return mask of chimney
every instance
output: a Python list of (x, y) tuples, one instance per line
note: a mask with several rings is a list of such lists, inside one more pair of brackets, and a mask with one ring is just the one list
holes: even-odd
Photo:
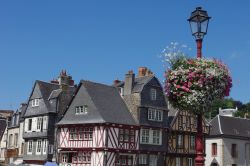
[(121, 81), (117, 79), (113, 81), (113, 85), (116, 86), (121, 82)]
[(56, 81), (53, 81), (54, 83), (58, 83), (60, 85), (61, 89), (66, 90), (68, 86), (74, 86), (74, 80), (72, 80), (72, 77), (68, 75), (67, 74), (66, 70), (62, 70), (60, 74), (60, 75)]
[(124, 91), (124, 95), (128, 95), (132, 93), (132, 89), (134, 84), (135, 75), (131, 69), (125, 76)]
[(138, 77), (142, 77), (147, 76), (154, 75), (153, 72), (146, 67), (139, 67), (138, 72)]

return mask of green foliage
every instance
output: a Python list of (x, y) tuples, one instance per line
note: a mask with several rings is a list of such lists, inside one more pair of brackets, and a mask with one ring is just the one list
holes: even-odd
[(250, 103), (243, 104), (241, 101), (237, 101), (231, 98), (223, 98), (225, 99), (215, 100), (210, 108), (210, 112), (206, 112), (205, 115), (205, 116), (207, 119), (211, 119), (215, 117), (215, 116), (219, 114), (219, 108), (225, 109), (228, 108), (238, 108), (238, 110), (234, 115), (234, 117), (239, 117), (244, 118), (244, 117), (247, 112), (249, 116), (250, 114)]

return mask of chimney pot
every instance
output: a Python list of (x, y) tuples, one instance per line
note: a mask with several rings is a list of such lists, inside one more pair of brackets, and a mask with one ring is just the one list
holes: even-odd
[(117, 79), (113, 81), (113, 85), (115, 85), (115, 86), (121, 82), (121, 81)]

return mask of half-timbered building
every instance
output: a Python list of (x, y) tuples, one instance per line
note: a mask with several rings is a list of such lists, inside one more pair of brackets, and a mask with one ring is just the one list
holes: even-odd
[(139, 138), (138, 127), (126, 105), (119, 94), (118, 90), (115, 87), (87, 81), (81, 81), (70, 103), (66, 112), (57, 125), (58, 149), (59, 154), (58, 159), (59, 165), (96, 166), (121, 166), (119, 165), (130, 166), (135, 165), (137, 160)]
[(56, 142), (55, 131), (55, 124), (61, 116), (65, 110), (72, 96), (75, 89), (74, 82), (71, 77), (67, 75), (66, 71), (62, 71), (58, 79), (50, 82), (36, 81), (33, 88), (27, 104), (27, 108), (24, 117), (24, 128), (23, 137), (25, 141), (23, 160), (25, 164), (39, 164), (43, 165), (46, 160), (50, 160), (55, 159), (56, 153), (56, 149), (53, 144)]
[[(170, 108), (169, 115), (169, 125), (168, 146), (168, 152), (166, 156), (166, 165), (169, 166), (194, 166), (194, 160), (196, 156), (195, 143), (196, 136), (197, 130), (197, 116), (187, 111), (181, 111)], [(204, 138), (203, 140), (204, 144), (204, 148), (205, 150), (205, 136), (208, 134), (209, 130), (209, 126), (205, 119), (203, 119), (203, 127)], [(204, 150), (204, 155), (205, 155), (205, 151)]]
[(167, 150), (167, 140), (168, 114), (167, 105), (163, 89), (160, 82), (150, 70), (145, 67), (140, 67), (136, 77), (133, 71), (129, 71), (125, 76), (125, 80), (123, 81), (115, 80), (114, 84), (120, 91), (121, 95), (128, 107), (136, 122), (140, 127), (139, 158), (138, 156), (137, 165), (163, 166), (165, 157)]

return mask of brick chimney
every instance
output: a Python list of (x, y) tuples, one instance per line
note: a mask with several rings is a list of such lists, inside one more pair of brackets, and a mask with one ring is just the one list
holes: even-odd
[(121, 82), (121, 81), (117, 79), (113, 81), (113, 85), (116, 86)]
[(138, 77), (142, 77), (147, 76), (154, 75), (154, 73), (146, 67), (139, 67), (138, 72)]
[(58, 83), (62, 89), (67, 89), (68, 86), (74, 86), (74, 80), (72, 80), (72, 77), (68, 75), (67, 74), (66, 70), (62, 70), (57, 80), (54, 80), (53, 83)]
[(134, 84), (135, 75), (131, 69), (125, 76), (124, 89), (124, 95), (128, 95), (132, 93), (132, 89)]

